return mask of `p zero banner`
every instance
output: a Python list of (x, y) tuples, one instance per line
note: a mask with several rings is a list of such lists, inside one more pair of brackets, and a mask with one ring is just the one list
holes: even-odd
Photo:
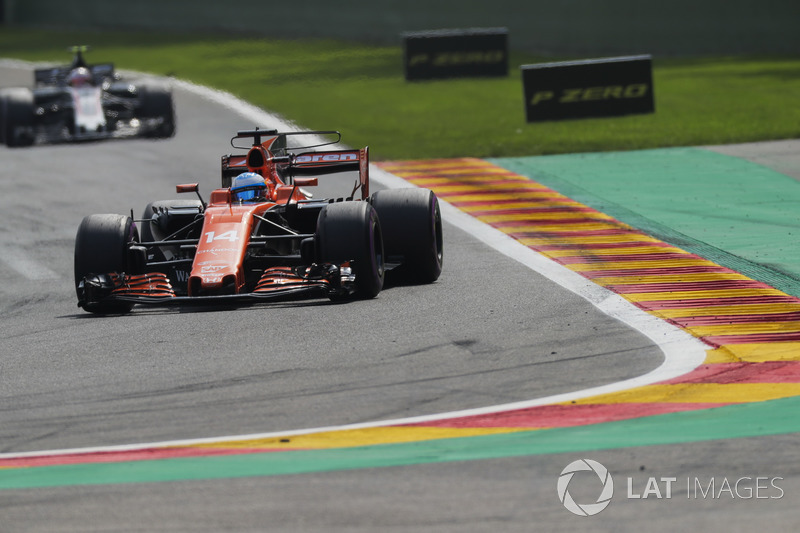
[(654, 112), (654, 95), (652, 79), (652, 58), (648, 55), (525, 65), (521, 66), (525, 99), (526, 117), (528, 122), (597, 117), (603, 117)]
[(499, 77), (508, 75), (508, 30), (504, 28), (475, 28), (460, 30), (440, 30), (403, 33), (405, 73), (406, 80), (420, 80), (462, 77)]

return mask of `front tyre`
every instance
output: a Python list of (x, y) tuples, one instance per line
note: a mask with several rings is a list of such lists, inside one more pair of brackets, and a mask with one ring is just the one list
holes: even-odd
[[(78, 228), (75, 245), (74, 262), (74, 272), (76, 291), (80, 282), (89, 274), (106, 274), (114, 272), (120, 273), (128, 271), (128, 247), (131, 242), (138, 242), (138, 235), (131, 217), (113, 214), (98, 214), (85, 217)], [(86, 311), (102, 314), (114, 314), (130, 312), (134, 304), (127, 302), (89, 302), (83, 306)]]
[(375, 211), (368, 202), (358, 201), (348, 201), (329, 204), (322, 209), (317, 222), (316, 239), (319, 258), (321, 262), (339, 265), (347, 261), (353, 261), (353, 269), (355, 274), (356, 294), (362, 298), (373, 298), (381, 291), (384, 281), (384, 262), (383, 241), (380, 222)]
[(32, 145), (35, 140), (35, 126), (36, 120), (34, 99), (32, 91), (24, 88), (12, 88), (4, 90), (0, 96), (0, 130), (0, 136), (5, 144), (10, 148), (17, 147), (24, 147)]

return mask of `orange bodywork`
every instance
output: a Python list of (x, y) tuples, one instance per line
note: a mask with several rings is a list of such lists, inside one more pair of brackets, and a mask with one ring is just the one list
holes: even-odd
[[(218, 189), (212, 192), (210, 202), (205, 210), (203, 228), (197, 247), (189, 280), (188, 291), (190, 296), (219, 292), (222, 287), (231, 286), (235, 294), (240, 293), (245, 284), (243, 264), (255, 221), (260, 216), (278, 203), (292, 203), (305, 198), (297, 186), (281, 185), (271, 188), (271, 200), (266, 202), (237, 204), (231, 202), (230, 189)], [(317, 185), (315, 180), (302, 180), (301, 184), (305, 186)]]
[[(226, 292), (240, 293), (245, 284), (243, 265), (256, 218), (274, 206), (275, 202), (265, 202), (253, 204), (233, 204), (229, 202), (230, 195), (228, 189), (220, 189), (211, 194), (211, 202), (206, 209), (201, 237), (198, 243), (189, 280), (188, 291), (190, 296), (219, 292), (224, 286), (230, 286), (234, 290)], [(297, 201), (297, 187), (283, 186), (276, 189), (275, 196)]]
[(289, 186), (282, 179), (269, 149), (274, 139), (269, 140), (251, 148), (245, 157), (229, 159), (230, 167), (260, 174), (264, 177), (268, 188), (268, 202), (236, 204), (232, 202), (230, 188), (214, 190), (205, 211), (203, 229), (197, 248), (188, 284), (189, 296), (218, 293), (225, 287), (231, 287), (225, 291), (240, 294), (245, 284), (243, 264), (256, 218), (277, 204), (285, 204), (307, 199), (299, 187), (317, 186), (317, 178), (295, 178)]
[[(210, 201), (205, 211), (203, 228), (194, 259), (188, 285), (189, 297), (223, 292), (239, 294), (245, 285), (243, 266), (255, 219), (277, 204), (286, 204), (308, 199), (299, 187), (317, 186), (317, 178), (293, 177), (285, 180), (282, 176), (284, 160), (274, 157), (271, 148), (279, 137), (275, 136), (251, 147), (245, 156), (226, 156), (224, 163), (225, 168), (243, 172), (255, 172), (264, 177), (268, 188), (268, 202), (253, 204), (237, 204), (232, 202), (230, 188), (218, 189), (211, 193)], [(368, 147), (356, 150), (344, 150), (304, 153), (293, 156), (291, 163), (295, 172), (313, 172), (348, 164), (355, 166), (359, 175), (358, 187), (362, 201), (369, 197), (369, 165)], [(178, 192), (191, 192), (179, 185)], [(283, 280), (288, 274), (284, 272), (276, 280)]]
[(229, 203), (215, 204), (211, 202), (206, 209), (202, 233), (197, 248), (189, 280), (189, 296), (218, 291), (223, 285), (232, 285), (235, 293), (239, 293), (245, 282), (242, 267), (250, 236), (253, 229), (254, 214), (261, 214), (273, 205), (269, 203), (233, 205)]

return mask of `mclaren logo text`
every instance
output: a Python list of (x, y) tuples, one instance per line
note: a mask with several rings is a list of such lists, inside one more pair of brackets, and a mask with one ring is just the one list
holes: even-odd
[(328, 162), (335, 162), (358, 161), (359, 157), (358, 152), (352, 152), (348, 153), (325, 154), (311, 155), (302, 155), (297, 157), (295, 161), (297, 163)]

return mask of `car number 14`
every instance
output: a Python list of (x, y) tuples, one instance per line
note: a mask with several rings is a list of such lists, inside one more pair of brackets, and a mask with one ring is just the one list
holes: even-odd
[(231, 242), (236, 242), (237, 238), (237, 234), (236, 230), (232, 230), (225, 232), (218, 235), (213, 231), (205, 233), (207, 243), (211, 243), (218, 240), (227, 240)]

